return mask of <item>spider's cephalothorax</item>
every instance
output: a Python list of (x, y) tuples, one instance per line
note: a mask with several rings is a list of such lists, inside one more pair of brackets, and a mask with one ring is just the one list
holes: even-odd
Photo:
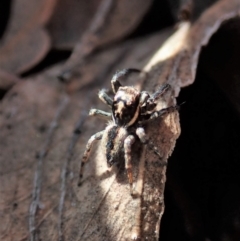
[(139, 106), (139, 102), (140, 94), (137, 90), (132, 87), (126, 86), (128, 87), (120, 87), (114, 97), (112, 108), (112, 113), (114, 121), (118, 126), (123, 126), (127, 127), (133, 125), (136, 121), (138, 119), (140, 107)]
[(89, 115), (96, 115), (111, 120), (105, 130), (97, 133), (90, 138), (88, 142), (82, 159), (79, 176), (79, 184), (81, 183), (81, 179), (83, 175), (83, 168), (88, 159), (90, 151), (94, 141), (102, 139), (105, 144), (104, 150), (108, 166), (111, 167), (112, 165), (121, 161), (122, 152), (125, 160), (125, 167), (127, 171), (130, 187), (130, 191), (132, 195), (132, 185), (133, 183), (131, 157), (131, 148), (136, 139), (139, 139), (142, 143), (147, 145), (151, 149), (160, 157), (161, 157), (157, 147), (156, 148), (146, 135), (143, 127), (144, 123), (155, 119), (165, 114), (176, 110), (179, 106), (172, 106), (160, 110), (156, 110), (158, 99), (169, 89), (170, 85), (166, 84), (162, 86), (152, 95), (145, 91), (140, 92), (133, 87), (127, 86), (121, 86), (119, 81), (134, 72), (140, 73), (141, 71), (134, 69), (124, 69), (124, 70), (117, 72), (113, 77), (111, 81), (113, 91), (115, 95), (113, 100), (108, 96), (105, 90), (101, 90), (98, 95), (101, 100), (110, 107), (112, 111), (111, 113), (102, 111), (97, 109), (91, 109)]

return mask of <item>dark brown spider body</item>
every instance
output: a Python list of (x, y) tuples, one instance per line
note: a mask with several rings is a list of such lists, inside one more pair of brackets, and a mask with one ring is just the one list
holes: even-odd
[(161, 162), (161, 155), (158, 150), (158, 149), (148, 138), (143, 127), (145, 123), (160, 117), (165, 114), (176, 110), (179, 106), (172, 106), (160, 110), (156, 110), (158, 99), (169, 89), (170, 85), (166, 84), (159, 88), (159, 90), (152, 95), (145, 91), (141, 92), (130, 86), (122, 86), (118, 79), (121, 79), (133, 72), (142, 72), (134, 69), (125, 69), (115, 74), (111, 81), (113, 91), (115, 95), (113, 99), (107, 95), (106, 90), (101, 90), (98, 95), (101, 100), (110, 107), (112, 111), (111, 113), (95, 109), (90, 110), (90, 115), (96, 115), (109, 120), (107, 127), (102, 131), (97, 133), (90, 138), (88, 142), (82, 159), (79, 177), (79, 184), (81, 183), (81, 179), (83, 175), (83, 168), (88, 159), (90, 151), (95, 140), (102, 140), (107, 163), (110, 168), (113, 164), (118, 164), (124, 161), (129, 181), (131, 195), (132, 193), (132, 187), (133, 181), (132, 168), (131, 151), (133, 143), (137, 140), (146, 145), (157, 154)]
[(124, 147), (124, 141), (130, 133), (129, 131), (129, 127), (135, 124), (139, 116), (140, 110), (140, 92), (133, 87), (128, 86), (126, 87), (119, 87), (114, 97), (112, 107), (112, 116), (114, 123), (108, 125), (108, 126), (105, 130), (107, 136), (105, 137), (103, 134), (103, 140), (107, 140), (106, 147), (106, 157), (108, 166), (110, 167), (114, 164), (118, 163), (123, 153)]

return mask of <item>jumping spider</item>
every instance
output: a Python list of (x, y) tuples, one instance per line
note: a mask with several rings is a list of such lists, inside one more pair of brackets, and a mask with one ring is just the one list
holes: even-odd
[(130, 192), (132, 195), (133, 178), (131, 156), (131, 148), (136, 139), (139, 139), (141, 143), (147, 145), (157, 155), (161, 158), (158, 148), (151, 142), (145, 133), (143, 126), (145, 123), (160, 117), (165, 114), (175, 111), (179, 106), (171, 106), (160, 110), (156, 110), (158, 99), (170, 88), (170, 84), (164, 84), (152, 95), (145, 91), (140, 92), (133, 87), (129, 86), (122, 86), (118, 80), (126, 78), (130, 73), (141, 73), (141, 70), (131, 69), (124, 69), (124, 70), (117, 72), (113, 77), (111, 81), (112, 89), (115, 95), (113, 99), (108, 96), (105, 90), (101, 90), (98, 95), (101, 100), (111, 108), (111, 113), (95, 109), (91, 109), (89, 115), (103, 117), (109, 120), (109, 122), (105, 130), (99, 132), (90, 137), (81, 161), (78, 186), (80, 184), (83, 176), (84, 166), (88, 160), (90, 151), (94, 142), (102, 139), (106, 143), (104, 152), (106, 157), (108, 167), (120, 162), (121, 157), (120, 153), (124, 151), (125, 166), (127, 173), (130, 186)]

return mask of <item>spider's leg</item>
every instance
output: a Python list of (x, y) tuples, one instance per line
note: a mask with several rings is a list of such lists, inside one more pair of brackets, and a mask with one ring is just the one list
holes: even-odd
[(87, 162), (89, 157), (90, 151), (92, 147), (94, 142), (101, 139), (103, 135), (104, 131), (101, 131), (91, 136), (87, 143), (85, 151), (82, 158), (81, 163), (79, 174), (79, 177), (78, 186), (82, 185), (81, 184), (81, 180), (83, 176), (84, 168), (85, 163)]
[(132, 196), (133, 193), (133, 177), (132, 170), (131, 153), (131, 149), (132, 145), (135, 141), (135, 137), (132, 135), (130, 135), (125, 139), (124, 144), (124, 153), (125, 163), (125, 167), (127, 171), (128, 178), (130, 187), (130, 192)]
[(177, 110), (179, 110), (179, 106), (177, 104), (176, 106), (172, 106), (165, 108), (164, 108), (159, 111), (157, 111), (153, 112), (147, 120), (144, 120), (142, 121), (138, 123), (143, 124), (156, 119), (165, 115), (176, 111)]
[[(136, 133), (139, 138), (141, 142), (142, 143), (146, 145), (161, 159), (162, 159), (162, 155), (159, 152), (158, 148), (154, 145), (152, 141), (150, 141), (145, 132), (143, 128), (142, 127), (138, 127), (136, 131)], [(167, 165), (167, 163), (161, 161), (163, 165)]]
[(154, 110), (157, 105), (157, 102), (160, 97), (164, 95), (165, 92), (169, 90), (171, 86), (169, 84), (165, 84), (161, 86), (155, 93), (150, 96), (151, 97), (147, 99), (145, 110), (145, 115), (148, 112), (150, 112)]
[(157, 118), (161, 117), (165, 115), (176, 111), (177, 110), (179, 110), (179, 106), (177, 104), (176, 106), (172, 106), (165, 108), (164, 108), (159, 111), (154, 112), (150, 117), (150, 120), (153, 120)]
[(158, 100), (163, 94), (171, 88), (172, 87), (168, 84), (166, 84), (162, 85), (151, 97), (150, 100), (152, 100), (154, 102)]
[(142, 71), (137, 69), (133, 69), (129, 68), (130, 69), (124, 69), (120, 71), (119, 71), (113, 75), (111, 82), (112, 88), (114, 93), (116, 93), (118, 90), (120, 86), (122, 86), (119, 81), (122, 80), (126, 79), (130, 74), (135, 73), (141, 73)]
[(110, 120), (112, 115), (110, 112), (106, 112), (98, 109), (92, 109), (89, 111), (89, 115), (91, 116), (95, 116), (103, 118), (106, 120)]
[(113, 101), (111, 97), (108, 96), (105, 89), (103, 89), (99, 91), (98, 96), (101, 101), (106, 104), (111, 108), (112, 106)]

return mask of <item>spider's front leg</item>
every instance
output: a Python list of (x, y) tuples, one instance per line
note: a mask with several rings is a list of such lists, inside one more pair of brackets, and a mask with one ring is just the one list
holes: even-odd
[(113, 115), (109, 112), (107, 112), (97, 109), (92, 109), (89, 111), (89, 115), (91, 116), (95, 116), (100, 117), (106, 120), (110, 120), (112, 116)]
[(152, 113), (150, 117), (147, 121), (153, 120), (163, 116), (164, 115), (169, 114), (176, 111), (177, 110), (179, 110), (179, 106), (177, 104), (176, 106), (172, 106), (165, 108), (161, 109), (160, 111), (156, 111)]
[(99, 91), (98, 96), (100, 100), (111, 108), (112, 108), (113, 101), (111, 97), (107, 96), (109, 95), (107, 94), (105, 89), (103, 89)]
[[(177, 104), (176, 106), (172, 106), (165, 108), (164, 108), (159, 111), (155, 111), (148, 117), (149, 118), (141, 121), (139, 121), (139, 125), (140, 123), (141, 125), (147, 123), (163, 116), (167, 114), (169, 114), (177, 110), (179, 110), (180, 107)], [(144, 117), (144, 114), (143, 115)]]
[(141, 106), (141, 112), (143, 115), (150, 114), (156, 108), (158, 99), (164, 95), (170, 88), (171, 86), (168, 84), (164, 84), (153, 94), (149, 97), (149, 95), (148, 93), (140, 92), (142, 93), (143, 103)]
[(164, 84), (153, 94), (152, 94), (151, 98), (149, 100), (153, 102), (155, 102), (168, 91), (171, 87), (169, 84)]
[[(152, 141), (150, 141), (145, 132), (144, 128), (140, 127), (138, 127), (136, 131), (136, 133), (139, 138), (141, 142), (141, 143), (146, 145), (158, 156), (159, 156), (160, 159), (162, 159), (162, 156), (159, 152), (158, 148), (154, 145)], [(166, 162), (162, 162), (162, 160), (161, 161), (163, 165), (167, 165), (167, 163)]]
[(125, 168), (127, 171), (128, 178), (130, 187), (130, 192), (132, 196), (133, 193), (133, 179), (132, 168), (131, 155), (131, 151), (132, 145), (135, 141), (135, 137), (132, 135), (130, 135), (125, 139), (124, 144), (124, 152), (125, 164)]
[(121, 85), (122, 86), (120, 82), (119, 81), (124, 79), (127, 78), (130, 74), (135, 73), (141, 73), (142, 71), (137, 69), (133, 69), (129, 68), (130, 69), (124, 69), (120, 71), (119, 71), (113, 75), (111, 82), (113, 93), (114, 91), (114, 95), (118, 90)]
[(98, 140), (101, 140), (103, 135), (104, 131), (101, 131), (91, 136), (87, 143), (85, 151), (82, 158), (81, 163), (79, 174), (78, 186), (82, 185), (81, 184), (81, 181), (83, 176), (84, 168), (85, 163), (87, 162), (89, 157), (90, 151), (92, 147), (94, 142)]

